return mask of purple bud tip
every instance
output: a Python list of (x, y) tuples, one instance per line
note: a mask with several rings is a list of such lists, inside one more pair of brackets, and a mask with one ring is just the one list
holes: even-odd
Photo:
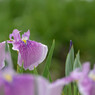
[(69, 51), (71, 48), (73, 44), (71, 39), (70, 42), (70, 47)]

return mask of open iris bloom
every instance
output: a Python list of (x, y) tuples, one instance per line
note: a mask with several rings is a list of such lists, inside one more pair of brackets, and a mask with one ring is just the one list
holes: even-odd
[(82, 68), (82, 70), (78, 69), (77, 69), (71, 73), (71, 75), (72, 79), (77, 81), (78, 86), (79, 90), (82, 95), (95, 95), (95, 68), (92, 70), (90, 70), (90, 63), (88, 62), (84, 64)]
[[(23, 63), (23, 66), (25, 70), (27, 69), (32, 70), (33, 70), (35, 66), (36, 68), (38, 65), (39, 64), (44, 61), (44, 60), (46, 57), (48, 49), (47, 46), (42, 44), (35, 41), (33, 41), (29, 40), (30, 32), (29, 30), (22, 35), (22, 39), (20, 36), (20, 30), (19, 32), (16, 28), (11, 35), (10, 33), (9, 39), (10, 37), (10, 41), (7, 42), (14, 44), (13, 45), (13, 50), (17, 50), (18, 52), (18, 63), (21, 67)], [(13, 36), (14, 39), (12, 39)]]

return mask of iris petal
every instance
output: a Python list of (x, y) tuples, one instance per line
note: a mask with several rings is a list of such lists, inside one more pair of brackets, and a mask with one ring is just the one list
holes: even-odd
[(5, 42), (1, 42), (3, 43), (0, 43), (0, 70), (5, 66), (5, 62), (4, 64), (5, 58)]
[(29, 41), (28, 39), (27, 44), (26, 46), (26, 44), (22, 42), (19, 47), (19, 58), (18, 56), (19, 61), (18, 59), (19, 62), (18, 62), (21, 67), (22, 62), (24, 62), (24, 68), (27, 69), (33, 70), (35, 66), (36, 68), (37, 66), (37, 65), (41, 63), (41, 61), (42, 63), (45, 58), (47, 54), (48, 49), (46, 48), (48, 47), (40, 43), (38, 43), (34, 41)]
[(23, 34), (22, 37), (22, 41), (24, 39), (25, 40), (29, 40), (30, 32), (29, 30)]
[(19, 41), (21, 39), (20, 36), (20, 31), (19, 31), (16, 29), (14, 29), (12, 35), (11, 33), (9, 37), (11, 41), (12, 39), (13, 41), (12, 37), (13, 37), (15, 41)]

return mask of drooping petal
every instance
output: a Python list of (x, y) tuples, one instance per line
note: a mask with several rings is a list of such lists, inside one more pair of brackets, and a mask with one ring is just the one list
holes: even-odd
[(49, 89), (49, 85), (50, 85), (49, 81), (41, 77), (37, 77), (36, 79), (37, 89), (37, 94), (40, 95), (48, 95), (48, 93), (50, 90)]
[(49, 94), (47, 91), (48, 94), (46, 95), (61, 95), (62, 94), (62, 90), (65, 85), (69, 84), (72, 80), (72, 78), (68, 77), (64, 78), (63, 78), (56, 81), (49, 86), (49, 91), (50, 89)]
[(37, 42), (33, 41), (31, 41), (27, 40), (27, 44), (23, 43), (25, 42), (20, 43), (19, 50), (19, 54), (18, 58), (19, 56), (18, 61), (18, 63), (21, 67), (22, 63), (25, 63), (23, 64), (25, 69), (31, 69), (29, 70), (35, 69), (33, 68), (39, 66), (37, 65), (44, 61), (45, 58), (47, 54), (48, 49), (47, 46)]
[[(21, 40), (20, 35), (20, 31), (19, 31), (16, 29), (14, 29), (12, 34), (10, 34), (9, 38), (11, 39), (9, 40), (13, 40), (17, 41)], [(14, 39), (12, 39), (13, 36)]]
[(22, 35), (22, 40), (25, 39), (25, 40), (29, 40), (30, 32), (29, 30)]
[(72, 81), (73, 80), (69, 77), (64, 78), (54, 81), (56, 82), (50, 83), (45, 79), (41, 77), (38, 77), (37, 80), (38, 88), (37, 86), (38, 90), (38, 94), (36, 95), (61, 95), (62, 94), (62, 90), (64, 86)]
[(0, 70), (5, 66), (5, 62), (4, 64), (5, 58), (5, 42), (1, 42), (3, 43), (0, 43)]

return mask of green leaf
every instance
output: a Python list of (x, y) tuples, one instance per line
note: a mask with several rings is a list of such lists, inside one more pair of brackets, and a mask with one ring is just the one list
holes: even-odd
[(78, 93), (78, 89), (76, 83), (73, 83), (74, 89), (74, 95), (78, 95), (79, 91)]
[(72, 84), (69, 84), (68, 87), (68, 95), (72, 95)]
[(62, 95), (68, 95), (68, 87), (66, 85), (63, 90), (63, 91)]
[(10, 52), (7, 41), (5, 43), (5, 52)]
[(23, 63), (21, 67), (17, 64), (17, 73), (22, 74), (23, 72)]
[(78, 52), (75, 59), (73, 67), (73, 71), (74, 70), (77, 68), (81, 68), (80, 56), (79, 51)]
[(74, 58), (74, 50), (73, 46), (72, 46), (68, 54), (66, 59), (65, 70), (65, 74), (67, 77), (70, 73), (71, 72), (73, 71)]
[(38, 75), (37, 69), (34, 67), (33, 73), (34, 75)]
[(49, 81), (52, 82), (51, 76), (49, 71)]
[(43, 76), (46, 78), (47, 78), (49, 74), (49, 70), (51, 63), (52, 58), (55, 45), (55, 41), (54, 39), (49, 53), (46, 61), (45, 67), (43, 72)]

